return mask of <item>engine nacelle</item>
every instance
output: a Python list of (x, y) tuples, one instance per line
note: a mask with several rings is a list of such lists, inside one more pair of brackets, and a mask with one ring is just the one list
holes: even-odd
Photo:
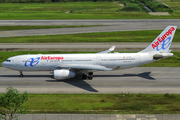
[(55, 80), (56, 79), (66, 79), (75, 77), (76, 73), (75, 75), (75, 72), (64, 69), (60, 69), (62, 70), (54, 70), (53, 72)]

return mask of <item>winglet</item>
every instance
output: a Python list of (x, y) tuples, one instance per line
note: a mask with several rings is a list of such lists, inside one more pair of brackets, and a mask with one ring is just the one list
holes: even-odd
[(115, 48), (115, 46), (113, 46), (109, 49), (95, 54), (106, 54), (114, 50)]
[(115, 48), (115, 46), (113, 46), (108, 50), (113, 51)]

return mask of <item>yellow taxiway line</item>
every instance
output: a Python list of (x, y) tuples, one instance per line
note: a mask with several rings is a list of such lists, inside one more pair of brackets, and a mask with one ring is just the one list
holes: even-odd
[(12, 35), (13, 37), (14, 34), (4, 32), (0, 32), (1, 33), (9, 35)]

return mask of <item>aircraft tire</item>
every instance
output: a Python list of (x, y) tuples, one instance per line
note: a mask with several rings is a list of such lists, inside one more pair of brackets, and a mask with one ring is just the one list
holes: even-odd
[(23, 77), (25, 75), (21, 74), (20, 77)]
[(93, 75), (93, 72), (91, 72), (87, 73), (91, 76)]
[(87, 75), (83, 74), (82, 76), (82, 80), (83, 80), (87, 79)]
[(92, 80), (94, 78), (92, 77), (94, 76), (90, 75), (86, 77), (89, 79), (87, 80)]

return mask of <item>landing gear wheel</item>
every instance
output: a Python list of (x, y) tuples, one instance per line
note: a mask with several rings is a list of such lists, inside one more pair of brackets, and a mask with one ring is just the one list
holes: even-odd
[(93, 75), (93, 72), (91, 72), (87, 73), (91, 76)]
[(21, 70), (20, 72), (20, 77), (23, 77), (24, 76)]
[(23, 74), (21, 74), (20, 77), (23, 77)]
[(92, 80), (93, 78), (93, 72), (89, 72), (88, 74), (83, 74), (82, 76), (82, 80)]
[(90, 75), (86, 77), (89, 79), (87, 80), (92, 80), (94, 78), (92, 77), (94, 76)]
[(83, 80), (87, 79), (87, 75), (83, 74), (82, 76), (82, 80)]

